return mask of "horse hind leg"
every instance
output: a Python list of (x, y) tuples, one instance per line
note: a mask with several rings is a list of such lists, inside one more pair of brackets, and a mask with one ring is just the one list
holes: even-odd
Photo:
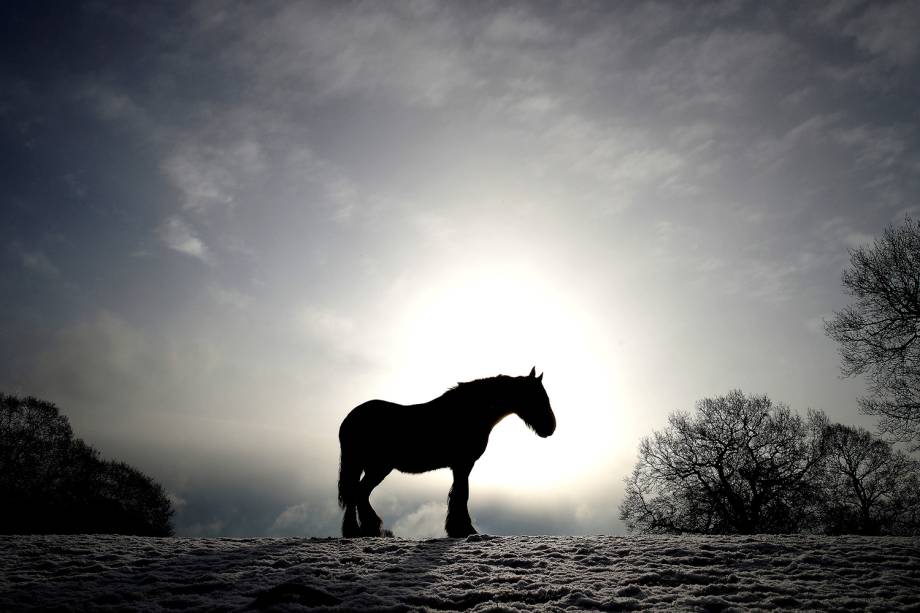
[(360, 528), (357, 517), (357, 507), (353, 504), (346, 505), (346, 507), (342, 525), (342, 535), (346, 538), (352, 538), (360, 536), (361, 534)]
[(357, 517), (357, 507), (360, 497), (360, 478), (362, 469), (352, 456), (352, 454), (346, 453), (343, 447), (338, 486), (338, 498), (340, 506), (345, 510), (342, 527), (342, 535), (346, 538), (359, 537), (361, 533)]
[(357, 510), (360, 520), (360, 531), (363, 536), (383, 536), (382, 526), (383, 522), (374, 510), (369, 501), (369, 497), (374, 488), (378, 486), (390, 472), (393, 468), (372, 467), (365, 468), (364, 475), (360, 482), (360, 497), (357, 506)]

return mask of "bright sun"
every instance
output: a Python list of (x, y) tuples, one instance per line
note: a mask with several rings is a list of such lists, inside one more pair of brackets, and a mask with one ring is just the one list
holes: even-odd
[(541, 440), (512, 415), (493, 430), (488, 449), (473, 470), (472, 481), (489, 489), (548, 495), (589, 482), (605, 465), (611, 451), (622, 446), (613, 423), (617, 404), (613, 377), (617, 370), (603, 332), (585, 304), (578, 304), (573, 293), (558, 277), (550, 279), (545, 272), (526, 265), (510, 263), (467, 266), (439, 276), (440, 284), (426, 284), (403, 313), (405, 318), (397, 325), (401, 353), (400, 372), (394, 373), (392, 396), (402, 402), (428, 401), (453, 383), (498, 374), (525, 375), (533, 365), (545, 373), (544, 380), (559, 425), (554, 436)]

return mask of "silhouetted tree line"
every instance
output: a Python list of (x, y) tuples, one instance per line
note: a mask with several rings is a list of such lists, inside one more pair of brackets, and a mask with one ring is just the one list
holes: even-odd
[(804, 532), (920, 535), (920, 468), (915, 460), (861, 428), (830, 423), (823, 413), (810, 410), (805, 418), (763, 396), (747, 396), (735, 389), (727, 395), (698, 401), (696, 415), (678, 411), (670, 416), (668, 427), (644, 439), (640, 444), (638, 461), (627, 480), (625, 497), (619, 514), (629, 530), (650, 533), (676, 533), (739, 534)]
[(0, 398), (0, 533), (10, 534), (67, 533), (99, 533), (165, 536), (173, 534), (171, 519), (174, 510), (162, 486), (136, 469), (122, 462), (102, 460), (98, 451), (74, 435), (67, 419), (54, 404), (31, 397), (23, 398), (3, 394)]

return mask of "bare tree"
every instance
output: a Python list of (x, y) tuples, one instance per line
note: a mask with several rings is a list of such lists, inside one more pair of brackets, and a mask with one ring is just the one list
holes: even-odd
[(920, 449), (920, 308), (920, 223), (908, 217), (901, 226), (889, 226), (873, 245), (850, 250), (850, 267), (843, 272), (842, 282), (845, 289), (855, 300), (825, 324), (826, 333), (838, 343), (842, 360), (841, 372), (846, 376), (865, 374), (869, 385), (869, 396), (860, 399), (861, 411), (880, 417), (879, 429), (900, 441), (911, 441), (914, 450)]
[(697, 414), (679, 413), (671, 414), (668, 428), (644, 439), (640, 445), (638, 462), (626, 482), (626, 496), (620, 507), (620, 516), (630, 530), (655, 533), (672, 532), (720, 533), (793, 532), (804, 528), (815, 514), (810, 475), (821, 458), (821, 436), (827, 421), (822, 414), (812, 412), (806, 420), (794, 413), (786, 405), (772, 403), (768, 396), (746, 396), (738, 389), (724, 396), (705, 399), (697, 403)]
[(834, 533), (889, 534), (916, 534), (920, 483), (917, 463), (900, 451), (892, 449), (890, 444), (875, 437), (864, 429), (839, 424), (829, 425), (825, 432), (825, 457), (819, 475), (825, 532)]

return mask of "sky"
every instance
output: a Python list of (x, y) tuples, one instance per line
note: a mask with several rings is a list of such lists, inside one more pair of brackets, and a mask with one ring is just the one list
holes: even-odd
[[(839, 282), (849, 253), (920, 207), (920, 6), (915, 2), (501, 2), (228, 2), (9, 2), (0, 17), (0, 390), (55, 401), (80, 436), (108, 456), (127, 461), (163, 483), (175, 503), (177, 533), (191, 536), (336, 535), (341, 521), (335, 498), (339, 424), (351, 408), (373, 397), (409, 404), (434, 398), (458, 381), (540, 371), (559, 423), (554, 436), (540, 440), (514, 416), (499, 423), (471, 476), (470, 511), (479, 530), (496, 534), (621, 534), (617, 508), (641, 438), (666, 425), (668, 414), (736, 388), (805, 410), (821, 409), (838, 422), (875, 427), (856, 407), (864, 382), (840, 377), (838, 351), (822, 324), (848, 302)], [(441, 534), (450, 472), (391, 476), (373, 493), (372, 504), (399, 536)]]

